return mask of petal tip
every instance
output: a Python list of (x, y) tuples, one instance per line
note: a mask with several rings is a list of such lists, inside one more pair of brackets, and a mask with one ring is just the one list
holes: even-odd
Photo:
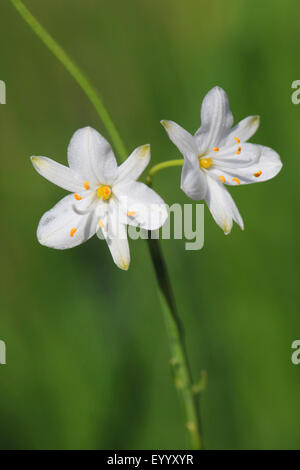
[(118, 265), (118, 267), (122, 270), (127, 271), (129, 268), (129, 264), (131, 263), (124, 261), (126, 260), (121, 260)]
[(169, 129), (170, 127), (170, 121), (165, 120), (161, 120), (160, 122), (165, 129)]
[(33, 165), (36, 169), (40, 168), (45, 162), (45, 160), (40, 157), (36, 156), (31, 156), (30, 158)]
[(139, 150), (139, 156), (143, 158), (143, 157), (148, 156), (148, 155), (150, 151), (150, 144), (146, 144), (146, 145), (141, 146)]

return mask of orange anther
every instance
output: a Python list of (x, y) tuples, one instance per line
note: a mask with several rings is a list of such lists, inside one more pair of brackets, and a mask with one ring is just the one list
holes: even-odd
[(239, 145), (237, 152), (236, 150), (236, 154), (240, 154), (241, 152), (241, 148)]
[(255, 173), (254, 174), (255, 177), (259, 177), (262, 173), (261, 169), (260, 171), (259, 171)]
[(70, 232), (70, 235), (72, 238), (77, 230), (76, 228), (72, 228)]
[(74, 197), (75, 199), (79, 201), (80, 199), (81, 201), (82, 197), (76, 193), (75, 192)]
[(224, 176), (220, 175), (219, 178), (222, 182), (222, 183), (226, 183), (224, 182), (226, 181)]
[(99, 219), (98, 224), (101, 228), (104, 228), (104, 224), (102, 220), (100, 220)]
[(84, 183), (84, 187), (87, 191), (88, 190), (90, 189), (90, 185), (88, 181), (85, 181)]
[(219, 147), (215, 147), (212, 149), (216, 152), (220, 151), (219, 150)]
[(239, 186), (241, 183), (239, 179), (237, 178), (232, 178), (232, 181), (236, 182)]
[(237, 137), (235, 137), (235, 141), (237, 142), (238, 145), (240, 143), (240, 139)]
[(127, 216), (132, 217), (134, 217), (136, 215), (136, 211), (127, 211)]

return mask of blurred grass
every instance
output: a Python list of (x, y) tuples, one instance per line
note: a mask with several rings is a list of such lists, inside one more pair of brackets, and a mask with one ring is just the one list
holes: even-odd
[[(201, 402), (206, 448), (299, 448), (300, 406), (299, 400), (300, 382), (299, 369), (290, 362), (290, 345), (300, 331), (299, 304), (298, 214), (299, 138), (300, 108), (291, 103), (291, 82), (299, 77), (298, 47), (300, 36), (298, 24), (300, 6), (298, 1), (272, 1), (216, 0), (107, 2), (92, 0), (28, 0), (24, 3), (79, 64), (99, 90), (129, 149), (151, 141), (153, 163), (178, 156), (176, 150), (166, 137), (159, 123), (160, 119), (174, 119), (192, 132), (198, 127), (200, 103), (205, 93), (217, 83), (227, 91), (236, 121), (250, 114), (261, 114), (261, 127), (253, 141), (276, 148), (284, 162), (284, 168), (276, 180), (231, 191), (244, 217), (246, 228), (243, 233), (237, 228), (226, 238), (205, 210), (205, 248), (197, 253), (184, 251), (184, 241), (164, 241), (163, 245), (176, 292), (179, 309), (184, 322), (194, 375), (206, 368), (210, 381)], [(1, 293), (0, 338), (7, 342), (7, 366), (0, 366), (0, 448), (183, 448), (186, 444), (181, 414), (168, 367), (169, 352), (152, 269), (144, 241), (131, 242), (132, 262), (129, 272), (121, 272), (112, 264), (107, 248), (96, 239), (74, 250), (59, 252), (37, 245), (35, 232), (40, 216), (65, 193), (34, 173), (28, 158), (32, 154), (49, 156), (65, 164), (67, 144), (73, 132), (81, 126), (90, 125), (105, 132), (94, 111), (78, 87), (29, 29), (8, 2), (2, 2), (0, 39), (1, 49), (0, 79), (7, 83), (7, 105), (0, 107), (0, 151), (2, 162), (0, 193), (2, 198), (1, 237)], [(173, 169), (156, 176), (155, 186), (168, 203), (189, 201), (179, 189), (180, 169)]]

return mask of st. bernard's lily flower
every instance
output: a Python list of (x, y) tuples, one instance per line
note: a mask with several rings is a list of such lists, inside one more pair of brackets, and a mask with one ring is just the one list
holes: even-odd
[(65, 249), (74, 247), (83, 243), (99, 231), (106, 240), (115, 263), (122, 269), (127, 270), (130, 262), (130, 256), (126, 228), (126, 224), (138, 226), (148, 230), (154, 230), (162, 226), (167, 217), (167, 212), (164, 202), (154, 191), (144, 184), (136, 181), (150, 161), (150, 145), (145, 145), (137, 148), (128, 158), (125, 162), (118, 167), (112, 148), (103, 136), (89, 126), (74, 133), (68, 148), (68, 159), (69, 167), (64, 166), (46, 157), (35, 156), (31, 158), (34, 168), (48, 180), (72, 193), (61, 200), (50, 210), (44, 214), (40, 221), (37, 232), (38, 241), (43, 245), (58, 249)]
[(243, 229), (243, 220), (231, 196), (224, 186), (225, 184), (233, 186), (265, 181), (274, 177), (280, 170), (282, 166), (279, 155), (271, 148), (246, 142), (257, 131), (259, 124), (259, 116), (251, 116), (244, 119), (233, 128), (233, 117), (229, 107), (228, 97), (223, 89), (219, 87), (215, 87), (208, 92), (203, 101), (201, 111), (201, 127), (193, 136), (173, 121), (161, 121), (172, 141), (184, 156), (184, 161), (181, 179), (181, 189), (191, 198), (195, 200), (205, 200), (217, 224), (228, 234), (231, 231), (233, 220)]

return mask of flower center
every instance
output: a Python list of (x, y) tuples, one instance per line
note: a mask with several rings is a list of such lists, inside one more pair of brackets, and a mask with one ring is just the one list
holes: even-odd
[(100, 198), (104, 200), (108, 200), (110, 197), (112, 192), (110, 187), (106, 185), (101, 185), (97, 190), (97, 194), (98, 198)]
[(199, 166), (206, 169), (210, 168), (212, 166), (213, 162), (211, 158), (203, 158), (200, 156), (198, 157), (199, 161)]

